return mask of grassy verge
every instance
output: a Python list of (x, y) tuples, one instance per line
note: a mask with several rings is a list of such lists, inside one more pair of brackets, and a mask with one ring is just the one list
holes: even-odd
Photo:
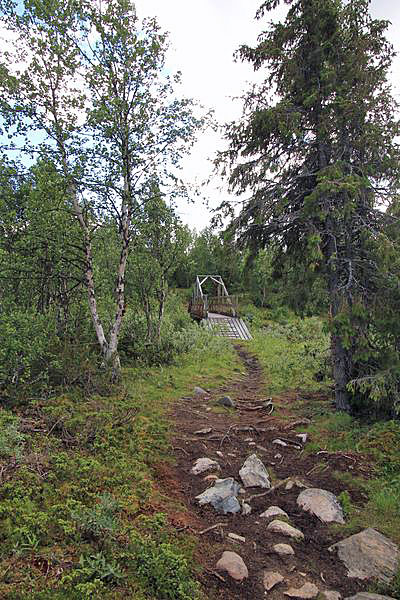
[(219, 385), (240, 368), (232, 346), (223, 340), (202, 336), (200, 347), (179, 359), (178, 364), (166, 368), (124, 369), (124, 385), (105, 396), (97, 395), (86, 396), (78, 387), (51, 399), (33, 400), (27, 405), (13, 410), (4, 408), (0, 412), (0, 457), (2, 484), (0, 491), (0, 597), (10, 600), (69, 600), (130, 598), (140, 600), (145, 598), (187, 600), (194, 598), (198, 592), (189, 565), (191, 542), (187, 537), (172, 532), (165, 517), (152, 506), (160, 507), (154, 467), (169, 456), (167, 411), (172, 401), (192, 391), (195, 384), (210, 387)]
[(329, 339), (324, 330), (322, 321), (315, 317), (303, 319), (295, 318), (285, 324), (269, 322), (261, 328), (252, 330), (253, 339), (248, 346), (250, 351), (256, 354), (265, 370), (268, 393), (272, 395), (292, 390), (299, 390), (311, 392), (326, 390), (329, 383), (328, 370), (329, 348)]
[(345, 501), (347, 516), (346, 530), (352, 532), (363, 527), (374, 527), (400, 544), (400, 422), (390, 421), (373, 424), (363, 424), (346, 414), (333, 413), (314, 418), (313, 425), (308, 428), (312, 441), (308, 446), (308, 453), (323, 450), (334, 453), (339, 452), (350, 453), (355, 463), (359, 460), (367, 464), (369, 473), (366, 478), (356, 477), (350, 472), (346, 473), (340, 472), (336, 473), (337, 478), (342, 481), (344, 489), (358, 487), (364, 494), (366, 502), (359, 506)]

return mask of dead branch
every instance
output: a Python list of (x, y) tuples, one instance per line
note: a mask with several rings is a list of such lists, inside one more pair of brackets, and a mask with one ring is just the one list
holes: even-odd
[(202, 535), (206, 533), (219, 527), (225, 527), (229, 524), (225, 523), (217, 523), (199, 532), (195, 532), (198, 534), (196, 535)]
[(251, 502), (254, 499), (258, 498), (263, 497), (272, 493), (281, 487), (285, 484), (291, 479), (289, 478), (285, 478), (287, 479), (283, 480), (265, 492), (258, 494), (253, 495), (248, 498), (247, 502)]
[(180, 450), (185, 454), (188, 456), (189, 456), (189, 454), (184, 448), (180, 447), (173, 446), (171, 447), (175, 450)]

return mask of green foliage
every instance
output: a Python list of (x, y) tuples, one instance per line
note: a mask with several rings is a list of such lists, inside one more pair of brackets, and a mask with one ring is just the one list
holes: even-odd
[(161, 600), (193, 600), (199, 596), (199, 586), (193, 579), (186, 559), (173, 548), (172, 544), (156, 541), (137, 534), (131, 537), (135, 558), (132, 565), (136, 572), (145, 590)]
[(82, 574), (82, 578), (88, 581), (93, 580), (103, 580), (107, 582), (116, 581), (123, 578), (123, 575), (118, 565), (115, 560), (109, 561), (107, 559), (102, 553), (96, 553), (98, 554), (86, 556), (81, 555), (79, 562), (80, 567), (78, 571)]
[(339, 494), (338, 499), (341, 505), (343, 512), (344, 516), (347, 517), (350, 515), (351, 507), (351, 498), (349, 494), (345, 489), (344, 491), (343, 491)]
[(48, 368), (56, 358), (52, 356), (49, 350), (54, 334), (53, 324), (46, 315), (38, 314), (36, 310), (24, 310), (14, 306), (4, 307), (0, 314), (0, 336), (2, 340), (0, 351), (0, 390), (6, 392), (16, 388), (20, 385), (36, 383), (45, 383), (48, 376)]
[(100, 538), (104, 541), (105, 536), (114, 535), (118, 530), (119, 526), (115, 515), (119, 507), (118, 503), (110, 494), (106, 493), (99, 498), (99, 502), (92, 508), (82, 507), (73, 513), (72, 517), (76, 522), (83, 534), (90, 537)]
[(19, 462), (21, 458), (25, 441), (25, 436), (19, 429), (19, 419), (9, 412), (4, 410), (0, 411), (0, 459), (13, 459), (17, 462)]
[(267, 387), (269, 393), (274, 394), (291, 389), (307, 391), (325, 390), (330, 381), (329, 356), (329, 339), (324, 329), (323, 322), (316, 317), (303, 319), (296, 318), (285, 324), (270, 323), (263, 329), (252, 331), (253, 339), (249, 344), (249, 348), (256, 353), (267, 374)]

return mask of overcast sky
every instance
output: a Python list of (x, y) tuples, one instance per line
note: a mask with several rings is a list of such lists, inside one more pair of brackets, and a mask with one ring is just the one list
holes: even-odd
[[(162, 28), (170, 32), (171, 49), (168, 59), (168, 66), (172, 71), (181, 70), (183, 75), (183, 94), (197, 99), (206, 107), (214, 109), (216, 117), (220, 123), (238, 119), (241, 113), (241, 103), (232, 99), (247, 89), (246, 83), (252, 80), (251, 65), (233, 62), (233, 52), (243, 43), (254, 44), (263, 24), (253, 18), (262, 0), (134, 0), (139, 17), (156, 16)], [(216, 151), (225, 147), (220, 134), (210, 132), (203, 135), (184, 164), (183, 177), (190, 182), (204, 180), (210, 176), (212, 169), (209, 159), (213, 157)], [(371, 0), (371, 12), (373, 16), (390, 20), (392, 24), (387, 35), (400, 54), (400, 0)], [(179, 210), (182, 219), (192, 227), (201, 229), (209, 223), (210, 213), (201, 202), (191, 205), (180, 203)], [(228, 196), (224, 182), (215, 177), (207, 189), (207, 195), (214, 206)], [(397, 57), (393, 67), (392, 80), (396, 95), (400, 97), (400, 57)], [(282, 1), (283, 6), (275, 10), (271, 15), (274, 20), (282, 19), (286, 7)]]

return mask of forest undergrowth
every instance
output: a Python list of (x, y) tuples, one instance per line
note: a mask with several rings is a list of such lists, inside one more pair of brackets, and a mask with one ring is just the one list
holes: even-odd
[[(121, 385), (90, 393), (77, 385), (45, 399), (39, 397), (26, 402), (9, 402), (1, 410), (0, 456), (1, 460), (0, 519), (1, 552), (0, 559), (0, 598), (11, 600), (54, 600), (94, 598), (174, 599), (185, 600), (202, 596), (196, 580), (193, 558), (198, 539), (172, 527), (168, 515), (179, 509), (157, 480), (157, 466), (171, 460), (167, 411), (180, 397), (191, 394), (195, 385), (210, 388), (222, 386), (243, 370), (229, 341), (199, 332), (197, 343), (190, 351), (177, 357), (172, 365), (125, 367)], [(367, 526), (375, 527), (399, 543), (400, 469), (400, 425), (398, 421), (381, 422), (373, 425), (334, 411), (326, 354), (327, 339), (321, 321), (316, 318), (258, 322), (260, 311), (253, 324), (254, 339), (246, 345), (259, 359), (264, 369), (266, 395), (273, 397), (277, 413), (283, 419), (299, 415), (310, 419), (308, 452), (347, 453), (356, 461), (367, 459), (369, 466), (365, 479), (341, 472), (335, 474), (345, 488), (358, 486), (364, 498), (363, 504), (353, 505), (347, 492), (343, 492), (340, 499), (347, 515), (344, 531), (349, 534)], [(390, 594), (400, 597), (396, 583)]]

